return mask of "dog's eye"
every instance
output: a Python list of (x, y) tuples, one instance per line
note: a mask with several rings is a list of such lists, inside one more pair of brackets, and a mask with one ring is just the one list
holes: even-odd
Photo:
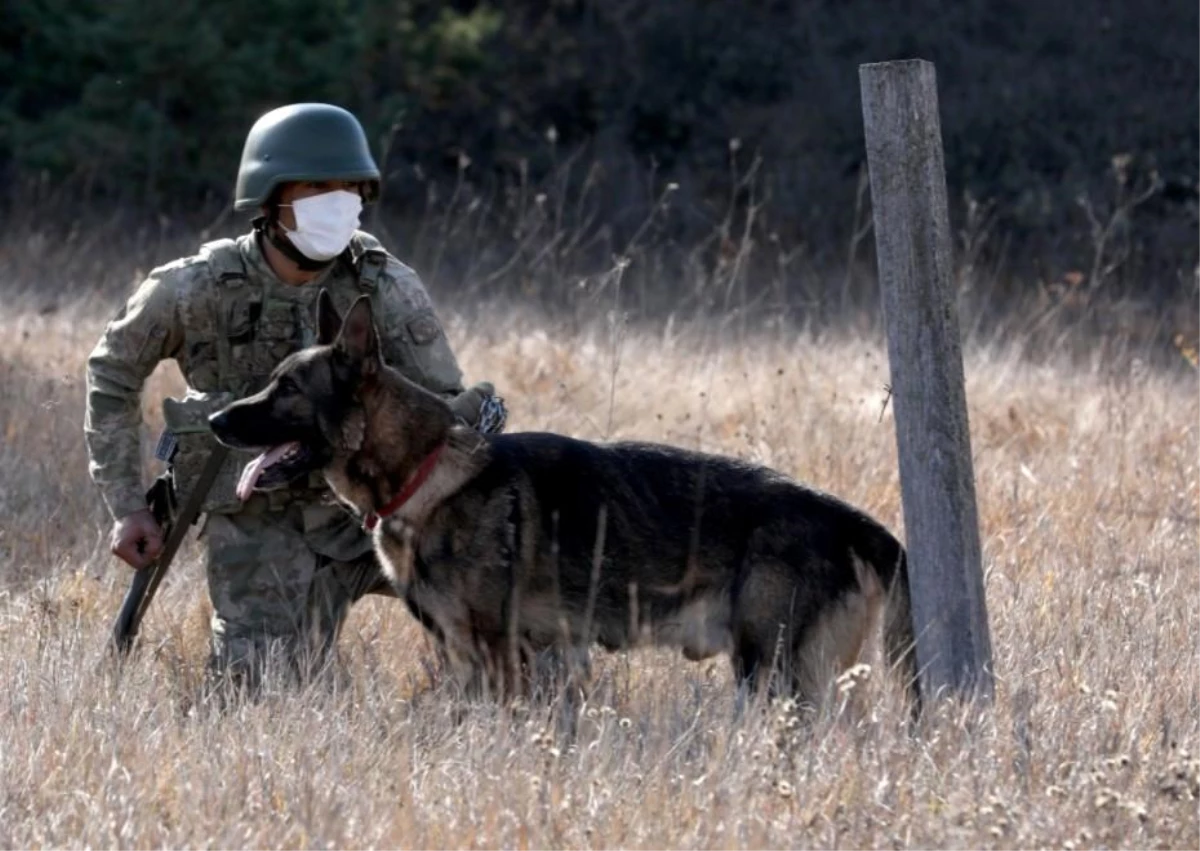
[(298, 388), (296, 386), (294, 382), (289, 379), (285, 378), (280, 380), (277, 385), (277, 392), (281, 395), (292, 395), (296, 393)]

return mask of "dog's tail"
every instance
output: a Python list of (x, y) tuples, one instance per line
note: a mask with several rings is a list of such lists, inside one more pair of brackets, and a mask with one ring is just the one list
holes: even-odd
[(883, 637), (885, 656), (890, 669), (902, 677), (912, 705), (913, 715), (920, 714), (922, 699), (919, 682), (908, 568), (905, 548), (897, 543), (891, 579), (888, 589), (883, 624)]

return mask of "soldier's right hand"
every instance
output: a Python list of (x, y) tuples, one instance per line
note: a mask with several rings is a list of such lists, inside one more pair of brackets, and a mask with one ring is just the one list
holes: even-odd
[(136, 569), (144, 568), (152, 562), (162, 550), (163, 542), (162, 531), (149, 509), (143, 509), (117, 519), (113, 526), (110, 545), (112, 553)]

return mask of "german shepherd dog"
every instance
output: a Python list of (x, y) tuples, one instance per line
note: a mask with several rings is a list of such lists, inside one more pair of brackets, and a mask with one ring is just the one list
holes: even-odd
[(266, 450), (245, 469), (240, 494), (273, 488), (320, 469), (337, 497), (364, 519), (383, 569), (412, 611), (440, 640), (447, 662), (464, 687), (485, 684), (495, 692), (525, 689), (530, 655), (549, 650), (584, 666), (592, 642), (612, 651), (642, 642), (679, 647), (691, 661), (727, 652), (739, 684), (816, 703), (836, 673), (854, 664), (882, 610), (885, 656), (917, 701), (912, 622), (905, 550), (892, 534), (864, 513), (765, 468), (722, 457), (649, 443), (594, 444), (551, 433), (480, 434), (455, 419), (448, 404), (383, 363), (368, 298), (359, 298), (342, 321), (325, 292), (318, 300), (318, 344), (284, 359), (262, 391), (235, 402), (211, 417), (212, 432), (228, 446)]

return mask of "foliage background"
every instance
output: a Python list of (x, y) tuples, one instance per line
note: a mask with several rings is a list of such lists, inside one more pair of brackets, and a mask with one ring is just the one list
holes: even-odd
[[(230, 204), (234, 170), (247, 129), (259, 113), (286, 102), (323, 99), (358, 113), (388, 174), (380, 221), (389, 222), (395, 249), (440, 273), (442, 289), (468, 287), (516, 260), (523, 294), (561, 303), (565, 278), (608, 268), (614, 255), (659, 248), (647, 309), (675, 306), (696, 262), (714, 265), (738, 234), (751, 239), (746, 296), (771, 288), (792, 295), (769, 306), (792, 313), (836, 312), (846, 305), (831, 292), (853, 281), (857, 265), (872, 279), (869, 203), (859, 185), (865, 168), (858, 84), (859, 63), (921, 56), (937, 65), (949, 188), (963, 235), (959, 252), (994, 269), (996, 296), (1026, 295), (1081, 273), (1089, 291), (1161, 306), (1195, 301), (1197, 264), (1198, 12), (1196, 3), (1101, 0), (1048, 4), (1031, 0), (879, 3), (868, 0), (586, 0), (459, 2), (416, 0), (6, 0), (0, 25), (0, 177), (9, 212), (76, 220), (80, 207), (137, 221), (163, 217), (185, 229), (209, 222)], [(538, 222), (537, 196), (576, 241), (549, 247), (534, 264), (521, 248)], [(418, 224), (434, 209), (454, 224), (436, 249), (419, 242)]]

